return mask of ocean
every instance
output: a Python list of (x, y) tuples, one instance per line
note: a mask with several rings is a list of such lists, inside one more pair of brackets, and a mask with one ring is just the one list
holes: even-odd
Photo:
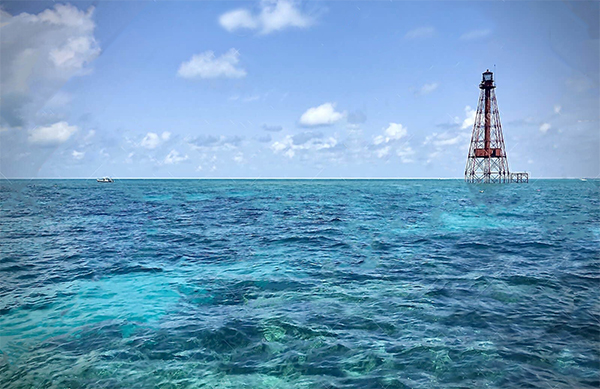
[(529, 184), (469, 185), (459, 180), (118, 180), (108, 185), (89, 180), (1, 180), (0, 185), (0, 388), (558, 388), (599, 388), (600, 382), (600, 180), (532, 180)]

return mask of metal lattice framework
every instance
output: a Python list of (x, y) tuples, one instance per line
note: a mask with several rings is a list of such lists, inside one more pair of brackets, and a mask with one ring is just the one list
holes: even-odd
[(495, 86), (493, 79), (493, 73), (489, 71), (483, 72), (483, 79), (479, 86), (481, 90), (479, 98), (465, 172), (465, 181), (472, 183), (508, 183), (512, 181), (510, 175), (497, 102), (494, 90)]

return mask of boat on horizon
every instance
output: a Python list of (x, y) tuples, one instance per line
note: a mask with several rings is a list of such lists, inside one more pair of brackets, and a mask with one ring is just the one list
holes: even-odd
[(115, 181), (112, 178), (108, 177), (97, 178), (97, 182), (102, 183), (112, 183)]

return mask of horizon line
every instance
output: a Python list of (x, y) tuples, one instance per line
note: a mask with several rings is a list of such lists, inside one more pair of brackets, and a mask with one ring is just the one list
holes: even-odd
[[(108, 176), (114, 180), (464, 180), (464, 177), (374, 177), (114, 177)], [(70, 177), (0, 177), (0, 181), (21, 180), (95, 180), (98, 178)], [(598, 177), (539, 177), (532, 180), (581, 179), (598, 179)]]

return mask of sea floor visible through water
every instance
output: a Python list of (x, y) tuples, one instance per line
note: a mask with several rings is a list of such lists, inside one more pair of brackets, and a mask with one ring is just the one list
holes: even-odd
[(459, 180), (118, 180), (108, 185), (89, 180), (1, 180), (0, 185), (0, 388), (545, 388), (598, 388), (600, 384), (600, 180), (541, 180), (519, 185), (469, 185)]

